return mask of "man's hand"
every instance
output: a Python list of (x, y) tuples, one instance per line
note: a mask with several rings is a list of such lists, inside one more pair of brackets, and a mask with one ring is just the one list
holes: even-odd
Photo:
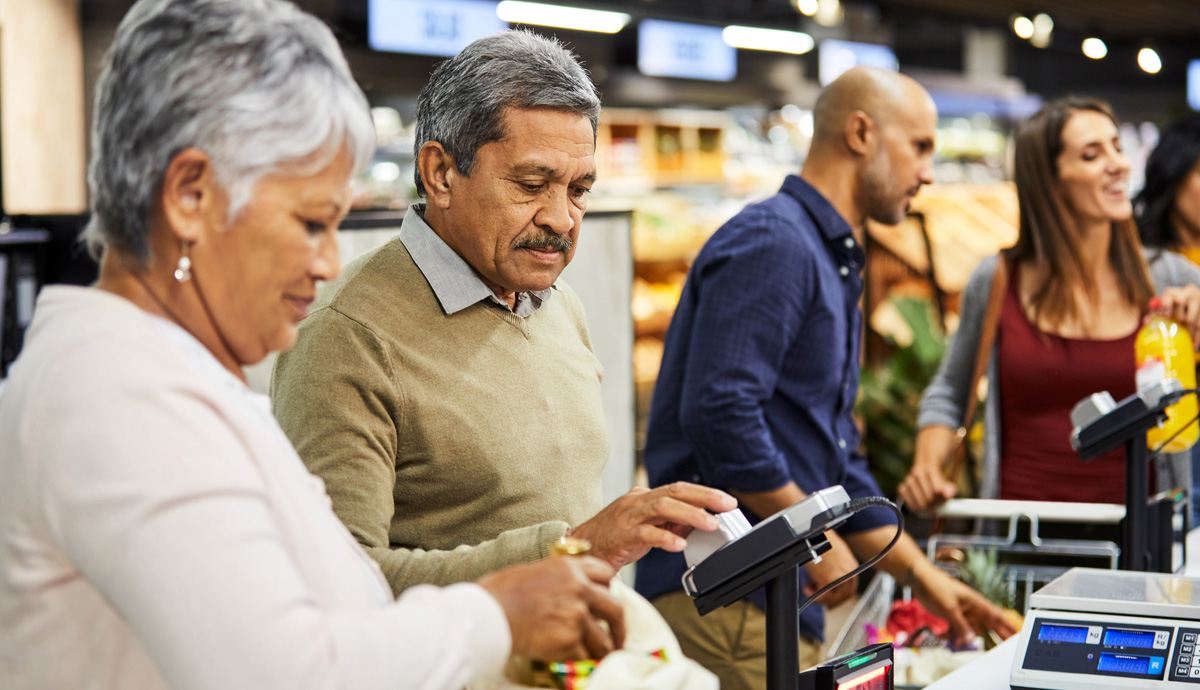
[[(825, 535), (833, 548), (821, 555), (821, 563), (809, 563), (804, 566), (810, 577), (804, 588), (803, 595), (808, 597), (826, 585), (856, 568), (859, 564), (846, 542), (833, 531), (827, 531)], [(828, 592), (818, 601), (826, 607), (833, 607), (852, 597), (856, 591), (858, 575)]]
[(911, 471), (901, 484), (898, 491), (899, 497), (910, 510), (921, 511), (940, 505), (954, 496), (958, 488), (944, 477), (942, 469), (957, 446), (957, 431), (944, 426), (931, 425), (920, 429), (915, 439), (914, 462)]
[(681, 552), (686, 546), (685, 538), (694, 528), (713, 532), (720, 523), (711, 513), (727, 512), (737, 506), (736, 500), (722, 491), (684, 482), (678, 482), (651, 490), (635, 488), (602, 509), (597, 515), (569, 531), (568, 536), (587, 539), (592, 545), (592, 554), (618, 569), (641, 558), (652, 548), (657, 547), (672, 552)]
[[(624, 644), (624, 620), (622, 605), (610, 592), (607, 586), (615, 572), (608, 564), (590, 557), (561, 557), (505, 569), (481, 578), (477, 583), (491, 593), (505, 611), (512, 634), (512, 654), (541, 660), (599, 659)], [(605, 629), (598, 621), (607, 621), (609, 628)]]
[(1180, 287), (1165, 288), (1159, 296), (1161, 302), (1160, 307), (1155, 313), (1171, 318), (1183, 325), (1187, 329), (1193, 340), (1193, 344), (1200, 344), (1200, 288), (1194, 285), (1188, 285)]
[(967, 644), (976, 634), (993, 630), (1004, 640), (1018, 632), (1001, 610), (980, 594), (963, 583), (949, 576), (927, 561), (914, 564), (912, 586), (917, 596), (931, 612), (944, 618), (949, 622), (955, 641), (959, 644)]

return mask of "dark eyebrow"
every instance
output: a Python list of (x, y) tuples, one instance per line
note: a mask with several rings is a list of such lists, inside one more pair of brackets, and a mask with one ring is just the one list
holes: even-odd
[(589, 173), (576, 180), (578, 182), (584, 182), (593, 183), (596, 181), (597, 177), (596, 173)]
[(556, 170), (547, 166), (535, 164), (524, 164), (516, 166), (512, 169), (512, 173), (516, 175), (537, 174), (549, 177), (553, 177), (557, 174)]

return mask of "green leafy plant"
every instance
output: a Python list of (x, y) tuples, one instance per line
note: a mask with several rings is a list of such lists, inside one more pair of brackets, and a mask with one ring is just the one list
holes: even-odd
[(998, 563), (996, 549), (972, 549), (965, 551), (959, 574), (962, 581), (970, 586), (995, 604), (1003, 608), (1012, 608), (1014, 593), (1010, 590), (1005, 580), (1003, 572)]
[(864, 448), (875, 477), (885, 495), (894, 497), (899, 484), (907, 474), (912, 464), (919, 401), (926, 387), (936, 373), (946, 349), (945, 336), (936, 324), (932, 302), (924, 298), (906, 296), (893, 299), (893, 304), (911, 331), (911, 342), (903, 346), (888, 338), (897, 350), (876, 368), (863, 370), (855, 413), (865, 422)]

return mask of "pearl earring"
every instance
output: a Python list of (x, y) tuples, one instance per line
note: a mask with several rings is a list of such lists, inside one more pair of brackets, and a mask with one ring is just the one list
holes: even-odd
[(190, 280), (192, 276), (191, 271), (191, 261), (188, 255), (189, 243), (185, 241), (182, 244), (182, 254), (178, 261), (177, 266), (174, 272), (174, 277), (177, 282), (184, 283)]

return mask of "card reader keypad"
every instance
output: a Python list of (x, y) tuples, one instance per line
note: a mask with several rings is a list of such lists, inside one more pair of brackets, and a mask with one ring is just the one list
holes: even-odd
[(1200, 685), (1200, 656), (1197, 652), (1200, 644), (1200, 629), (1179, 628), (1173, 657), (1174, 661), (1172, 666), (1169, 681), (1184, 681)]

